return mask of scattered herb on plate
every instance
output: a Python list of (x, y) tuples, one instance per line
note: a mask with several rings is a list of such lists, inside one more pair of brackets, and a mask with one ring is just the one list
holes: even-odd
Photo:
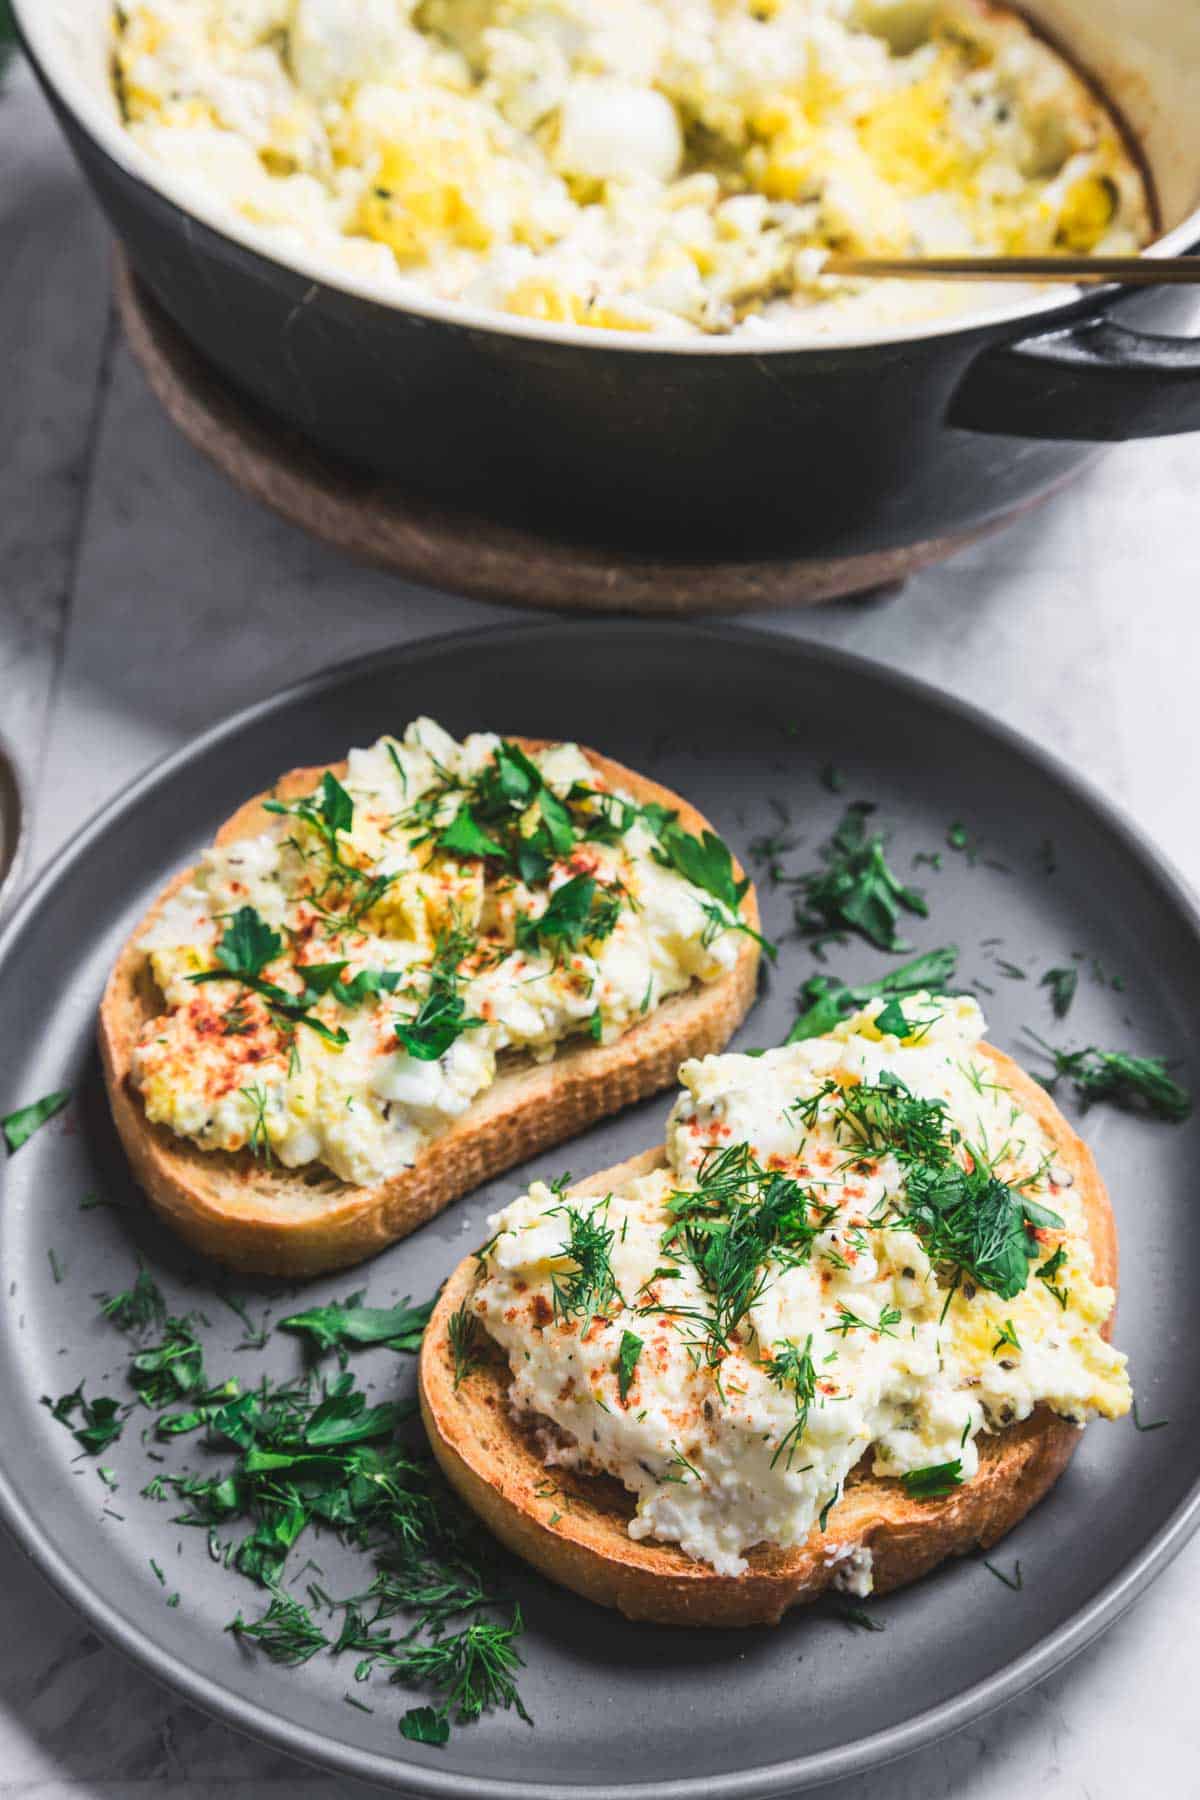
[(1070, 966), (1050, 968), (1042, 977), (1039, 985), (1050, 989), (1050, 1001), (1055, 1016), (1060, 1019), (1065, 1018), (1075, 997), (1078, 985), (1078, 968)]
[(29, 1105), (13, 1112), (0, 1120), (0, 1127), (10, 1154), (14, 1154), (46, 1123), (67, 1105), (71, 1097), (70, 1090), (60, 1090), (49, 1094)]
[(847, 929), (858, 933), (884, 951), (901, 952), (910, 948), (898, 934), (901, 911), (927, 918), (928, 908), (922, 891), (900, 881), (886, 860), (884, 834), (870, 829), (869, 821), (875, 809), (869, 802), (852, 803), (821, 852), (824, 866), (797, 878), (796, 925), (803, 934), (819, 939), (840, 938)]
[(1083, 1107), (1106, 1101), (1122, 1108), (1167, 1122), (1182, 1123), (1192, 1112), (1192, 1094), (1171, 1076), (1165, 1059), (1104, 1050), (1094, 1046), (1072, 1051), (1060, 1050), (1029, 1033), (1042, 1051), (1053, 1060), (1054, 1072), (1049, 1082), (1052, 1086), (1065, 1076), (1072, 1082)]

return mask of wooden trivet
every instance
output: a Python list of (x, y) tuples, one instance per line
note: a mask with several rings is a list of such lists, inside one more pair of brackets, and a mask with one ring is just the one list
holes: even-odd
[(238, 486), (295, 525), (361, 561), (388, 567), (409, 580), (485, 600), (533, 608), (670, 615), (794, 607), (891, 588), (920, 567), (942, 560), (1000, 524), (906, 547), (842, 559), (675, 560), (578, 543), (560, 542), (411, 495), (318, 449), (233, 388), (188, 342), (118, 253), (115, 271), (116, 304), (131, 348), (162, 406), (184, 436)]

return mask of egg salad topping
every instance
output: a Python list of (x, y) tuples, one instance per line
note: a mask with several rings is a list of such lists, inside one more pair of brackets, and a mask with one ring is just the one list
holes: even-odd
[(1132, 252), (1152, 228), (1145, 184), (1110, 115), (1089, 86), (1017, 16), (979, 0), (148, 0), (125, 0), (115, 13), (114, 81), (123, 120), (138, 143), (196, 194), (265, 232), (282, 255), (304, 251), (398, 299), (437, 296), (544, 322), (678, 335), (780, 329), (811, 336), (986, 304), (998, 294), (949, 284), (849, 283), (820, 275), (823, 254)]
[[(669, 1541), (723, 1573), (741, 1573), (755, 1544), (797, 1545), (825, 1521), (853, 1470), (896, 1479), (918, 1500), (951, 1492), (978, 1470), (978, 1438), (1025, 1418), (1041, 1402), (1074, 1422), (1123, 1414), (1131, 1403), (1124, 1358), (1100, 1336), (1115, 1296), (1095, 1281), (1084, 1204), (1051, 1141), (1008, 1091), (979, 1047), (985, 1025), (974, 1000), (922, 997), (873, 1002), (827, 1035), (754, 1056), (725, 1054), (686, 1063), (667, 1131), (666, 1166), (591, 1200), (540, 1183), (495, 1216), (468, 1307), (510, 1358), (513, 1407), (538, 1419), (548, 1462), (615, 1475), (638, 1500), (629, 1535)], [(848, 1571), (861, 1592), (870, 1570)]]
[(421, 1148), (467, 1109), (516, 1055), (547, 1062), (571, 1035), (611, 1043), (672, 994), (722, 977), (737, 957), (745, 881), (737, 879), (730, 852), (716, 834), (690, 835), (670, 809), (617, 792), (575, 745), (557, 744), (531, 751), (486, 733), (457, 741), (430, 719), (418, 719), (403, 736), (350, 752), (344, 781), (328, 771), (312, 793), (292, 802), (267, 801), (268, 829), (206, 852), (192, 877), (167, 901), (141, 944), (167, 1009), (141, 1032), (131, 1069), (149, 1118), (209, 1150), (252, 1151), (264, 1165), (321, 1163), (343, 1180), (363, 1187), (412, 1165)]

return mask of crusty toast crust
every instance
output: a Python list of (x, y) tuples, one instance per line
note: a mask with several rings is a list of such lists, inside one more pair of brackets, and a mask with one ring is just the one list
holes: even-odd
[[(721, 1049), (747, 1014), (755, 996), (759, 951), (755, 938), (742, 934), (734, 967), (718, 981), (670, 997), (611, 1046), (569, 1041), (549, 1064), (520, 1063), (507, 1068), (467, 1111), (422, 1152), (413, 1168), (369, 1189), (350, 1186), (316, 1164), (301, 1170), (265, 1169), (250, 1154), (205, 1151), (163, 1126), (150, 1124), (129, 1073), (139, 1030), (163, 1009), (145, 955), (138, 947), (161, 907), (193, 874), (187, 869), (169, 884), (128, 940), (107, 984), (100, 1009), (99, 1044), (113, 1118), (136, 1177), (158, 1213), (194, 1247), (241, 1271), (302, 1277), (356, 1264), (417, 1228), (455, 1199), (493, 1176), (577, 1133), (596, 1121), (673, 1084), (680, 1061)], [(295, 770), (240, 808), (216, 835), (222, 845), (259, 834), (269, 822), (265, 799), (291, 800), (313, 791), (324, 770), (322, 766)], [(605, 757), (584, 751), (599, 776), (644, 804), (653, 801), (676, 809), (685, 828), (696, 834), (708, 826), (702, 815), (673, 792)], [(752, 887), (742, 902), (742, 917), (755, 930), (760, 922)], [(543, 747), (542, 740), (516, 739), (527, 751)]]
[[(791, 1606), (812, 1601), (832, 1585), (840, 1565), (856, 1549), (871, 1551), (875, 1592), (884, 1593), (918, 1579), (949, 1557), (992, 1546), (1041, 1500), (1067, 1465), (1082, 1432), (1041, 1405), (1022, 1423), (980, 1440), (981, 1467), (973, 1480), (943, 1500), (919, 1501), (908, 1497), (899, 1481), (854, 1474), (826, 1523), (797, 1548), (755, 1547), (743, 1576), (724, 1576), (666, 1543), (631, 1540), (625, 1528), (635, 1509), (632, 1497), (616, 1479), (545, 1467), (529, 1430), (508, 1408), (509, 1367), (499, 1347), (486, 1339), (481, 1363), (455, 1388), (447, 1322), (470, 1291), (477, 1273), (474, 1257), (467, 1257), (446, 1283), (427, 1329), (420, 1361), (420, 1407), (431, 1445), (448, 1480), (498, 1538), (550, 1578), (637, 1621), (720, 1627), (776, 1623)], [(1044, 1090), (1003, 1053), (983, 1045), (1002, 1081), (1054, 1142), (1063, 1165), (1073, 1173), (1086, 1211), (1098, 1282), (1116, 1287), (1118, 1254), (1111, 1207), (1093, 1158)], [(578, 1185), (577, 1194), (605, 1193), (664, 1164), (664, 1152), (656, 1148)]]

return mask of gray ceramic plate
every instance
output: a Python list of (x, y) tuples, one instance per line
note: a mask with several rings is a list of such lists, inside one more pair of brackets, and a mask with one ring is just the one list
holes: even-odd
[[(121, 1484), (112, 1496), (39, 1401), (88, 1375), (90, 1390), (122, 1391), (122, 1340), (96, 1319), (95, 1290), (126, 1285), (140, 1250), (180, 1309), (204, 1305), (212, 1376), (258, 1362), (234, 1352), (243, 1330), (196, 1268), (145, 1219), (109, 1127), (93, 1049), (94, 1008), (111, 958), (153, 891), (198, 849), (239, 801), (289, 765), (332, 758), (425, 710), (459, 733), (479, 725), (592, 742), (694, 798), (738, 848), (779, 827), (778, 801), (805, 842), (787, 861), (804, 867), (850, 797), (878, 801), (899, 868), (941, 846), (943, 869), (923, 869), (932, 917), (911, 932), (918, 947), (957, 940), (963, 976), (986, 983), (994, 1040), (1016, 1049), (1025, 1024), (1057, 1038), (1159, 1051), (1200, 1072), (1200, 943), (1194, 906), (1151, 850), (1097, 798), (1035, 749), (947, 698), (865, 663), (738, 629), (579, 623), (487, 632), (376, 657), (290, 691), (217, 728), (143, 778), (81, 834), (23, 902), (0, 941), (0, 1111), (66, 1085), (76, 1102), (3, 1168), (0, 1235), (6, 1302), (0, 1326), (0, 1501), (8, 1522), (48, 1577), (107, 1636), (198, 1704), (300, 1756), (425, 1795), (739, 1797), (781, 1793), (887, 1759), (964, 1723), (1042, 1676), (1110, 1623), (1180, 1546), (1198, 1518), (1200, 1353), (1190, 1328), (1200, 1271), (1194, 1132), (1095, 1110), (1084, 1124), (1114, 1194), (1124, 1253), (1118, 1340), (1130, 1351), (1143, 1419), (1169, 1417), (1167, 1429), (1093, 1425), (1060, 1487), (997, 1553), (1006, 1570), (1020, 1557), (1026, 1583), (1018, 1594), (972, 1559), (871, 1608), (885, 1631), (867, 1634), (828, 1614), (796, 1613), (774, 1631), (693, 1634), (632, 1626), (527, 1576), (515, 1584), (529, 1623), (523, 1693), (536, 1727), (503, 1713), (456, 1732), (444, 1751), (406, 1744), (396, 1730), (405, 1695), (376, 1681), (369, 1716), (346, 1705), (350, 1667), (324, 1657), (295, 1672), (244, 1657), (222, 1628), (240, 1606), (257, 1611), (258, 1593), (208, 1560), (203, 1533), (182, 1531), (137, 1491), (152, 1469), (133, 1429), (109, 1456)], [(483, 1235), (485, 1215), (524, 1179), (519, 1171), (459, 1203), (360, 1273), (304, 1289), (313, 1303), (367, 1284), (371, 1301), (426, 1294)], [(541, 1161), (542, 1170), (601, 1168), (658, 1139), (668, 1101), (649, 1103)], [(747, 1046), (780, 1041), (811, 955), (793, 938), (741, 1037)], [(1084, 954), (1069, 1030), (1055, 1030), (1041, 973)], [(412, 1361), (373, 1351), (358, 1366), (377, 1388), (412, 1389)], [(839, 972), (879, 973), (886, 959), (859, 944), (834, 953)], [(315, 1550), (331, 1592), (354, 1592), (355, 1578), (325, 1543)], [(974, 860), (944, 847), (948, 824), (961, 819), (980, 844)], [(763, 889), (768, 928), (787, 928), (788, 895)], [(844, 795), (829, 794), (817, 773), (831, 757), (846, 771)], [(297, 1349), (283, 1336), (268, 1351), (274, 1371), (296, 1368)], [(80, 1210), (89, 1190), (122, 1207)], [(285, 1297), (250, 1290), (251, 1311)]]
[(0, 737), (0, 911), (5, 907), (19, 873), (26, 838), (22, 783), (14, 753)]

